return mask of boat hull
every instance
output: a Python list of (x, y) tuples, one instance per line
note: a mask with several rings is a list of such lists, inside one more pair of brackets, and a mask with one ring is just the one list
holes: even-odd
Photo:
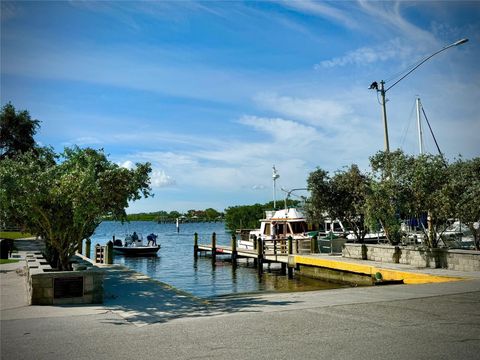
[(155, 256), (159, 250), (160, 249), (160, 245), (156, 245), (158, 246), (127, 246), (128, 247), (120, 246), (115, 246), (113, 247), (114, 253), (126, 256)]

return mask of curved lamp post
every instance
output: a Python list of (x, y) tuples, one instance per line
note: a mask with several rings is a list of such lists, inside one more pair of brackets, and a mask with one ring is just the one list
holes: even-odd
[(469, 39), (464, 38), (444, 47), (423, 59), (415, 66), (407, 72), (395, 82), (391, 85), (385, 88), (385, 81), (383, 80), (380, 81), (380, 90), (376, 81), (375, 81), (370, 85), (369, 89), (373, 89), (380, 93), (381, 97), (382, 114), (384, 126), (385, 147), (385, 151), (389, 153), (389, 145), (388, 132), (387, 121), (386, 104), (385, 93), (397, 84), (420, 66), (434, 56), (452, 47), (460, 45), (466, 43)]

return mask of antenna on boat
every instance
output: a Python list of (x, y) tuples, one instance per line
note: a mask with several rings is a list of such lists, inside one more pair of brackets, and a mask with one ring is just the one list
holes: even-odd
[(272, 168), (273, 170), (272, 174), (273, 184), (273, 203), (274, 211), (276, 208), (276, 181), (280, 176), (277, 171), (275, 167), (275, 165), (274, 164)]
[(287, 213), (288, 209), (287, 203), (289, 196), (290, 198), (291, 193), (295, 191), (305, 190), (305, 191), (309, 189), (305, 188), (297, 188), (289, 190), (282, 188), (280, 189), (285, 192), (286, 192), (285, 201), (285, 210)]

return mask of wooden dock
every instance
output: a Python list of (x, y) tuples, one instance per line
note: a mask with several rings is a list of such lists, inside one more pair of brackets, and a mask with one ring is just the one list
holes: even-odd
[(213, 232), (210, 244), (198, 244), (198, 234), (194, 234), (194, 255), (196, 259), (201, 254), (210, 255), (214, 263), (218, 255), (225, 255), (231, 257), (232, 264), (236, 265), (237, 260), (241, 258), (252, 259), (259, 272), (263, 270), (263, 263), (279, 263), (282, 267), (282, 271), (288, 272), (289, 277), (293, 276), (293, 270), (294, 266), (291, 260), (293, 255), (298, 254), (308, 254), (316, 252), (317, 248), (316, 238), (301, 240), (295, 240), (290, 237), (268, 240), (256, 239), (254, 249), (250, 250), (237, 248), (237, 242), (235, 234), (233, 233), (230, 246), (222, 245), (217, 245), (216, 240), (216, 234)]

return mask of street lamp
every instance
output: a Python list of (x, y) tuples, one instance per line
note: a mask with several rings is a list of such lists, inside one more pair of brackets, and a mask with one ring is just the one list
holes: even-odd
[(385, 81), (383, 80), (380, 81), (380, 90), (376, 81), (375, 81), (370, 85), (369, 89), (373, 89), (380, 93), (381, 97), (382, 114), (384, 126), (385, 152), (389, 152), (389, 145), (388, 132), (387, 121), (386, 104), (385, 93), (397, 84), (420, 66), (434, 56), (452, 47), (460, 45), (466, 43), (469, 39), (464, 38), (444, 47), (430, 55), (424, 58), (416, 65), (391, 85), (385, 89)]

